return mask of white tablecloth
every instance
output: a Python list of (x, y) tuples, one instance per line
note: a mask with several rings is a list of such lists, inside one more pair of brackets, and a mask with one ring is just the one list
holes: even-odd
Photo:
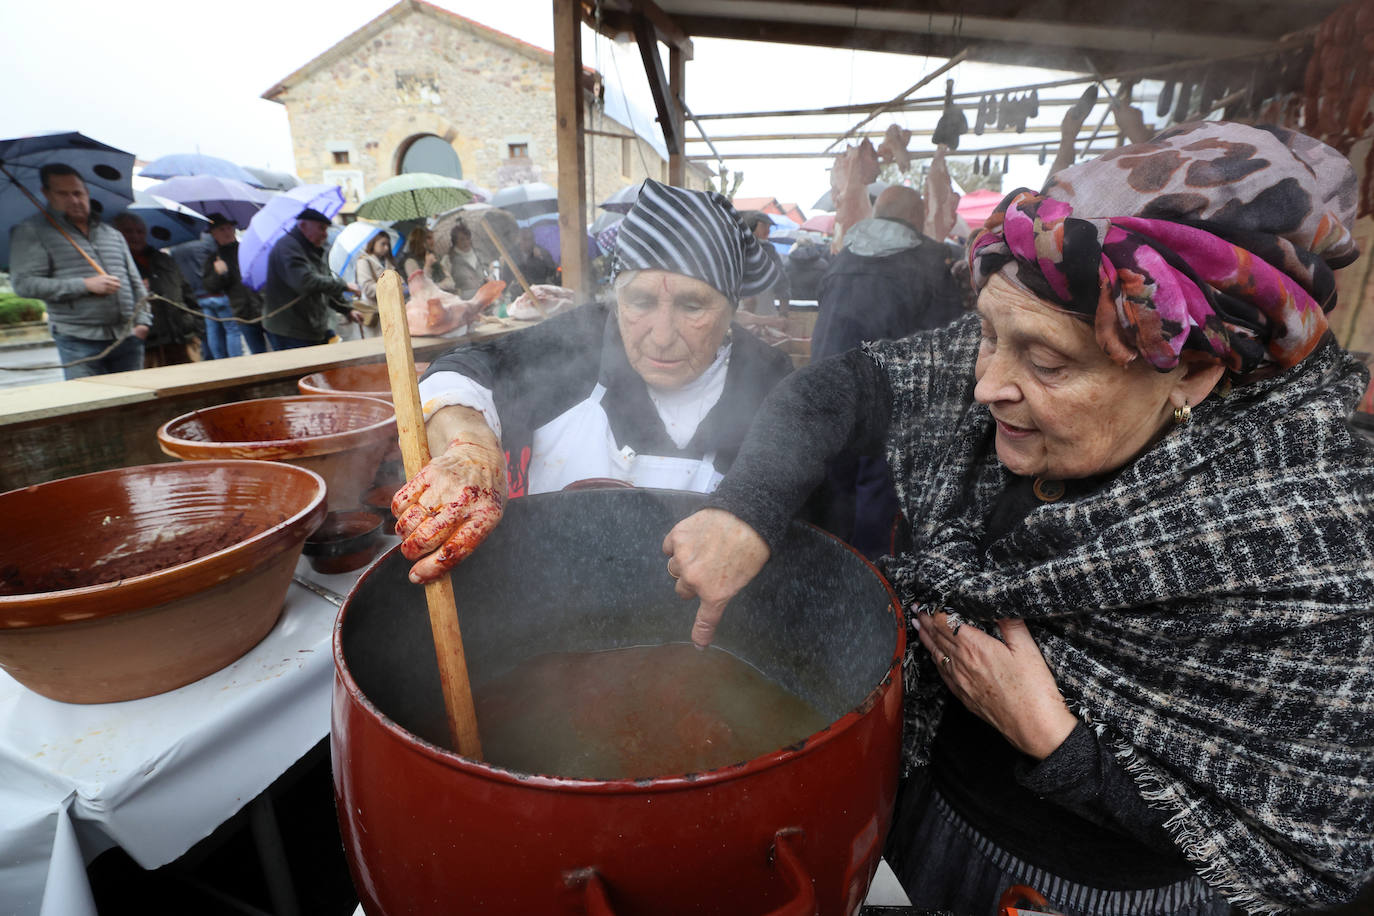
[[(248, 654), (223, 670), (174, 691), (135, 701), (90, 705), (64, 704), (34, 694), (0, 670), (0, 913), (4, 916), (96, 916), (85, 869), (86, 862), (117, 844), (144, 868), (156, 868), (175, 860), (254, 798), (328, 733), (333, 672), (331, 638), (337, 607), (293, 582), (277, 627)], [(326, 577), (313, 572), (303, 557), (296, 573), (339, 594), (346, 594), (360, 573)]]

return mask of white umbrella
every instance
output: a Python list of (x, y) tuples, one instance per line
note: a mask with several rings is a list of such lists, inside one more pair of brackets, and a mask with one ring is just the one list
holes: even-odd
[(377, 234), (390, 234), (386, 229), (364, 222), (356, 221), (342, 229), (333, 241), (328, 254), (328, 261), (331, 270), (348, 282), (354, 282), (357, 257)]

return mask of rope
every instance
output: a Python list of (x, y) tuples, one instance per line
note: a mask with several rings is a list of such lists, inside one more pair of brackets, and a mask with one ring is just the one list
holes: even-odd
[[(158, 301), (209, 321), (227, 323), (260, 324), (265, 318), (274, 316), (292, 307), (305, 296), (298, 296), (276, 309), (256, 318), (220, 318), (203, 314), (200, 310), (193, 309), (180, 302), (169, 299), (158, 294), (149, 293), (135, 303), (135, 312), (148, 303), (154, 301)], [(133, 335), (133, 325), (129, 325), (101, 352), (91, 356), (78, 359), (68, 363), (45, 364), (32, 366), (0, 366), (0, 371), (20, 372), (25, 371), (49, 371), (55, 369), (66, 369), (85, 363), (100, 360), (107, 356)]]

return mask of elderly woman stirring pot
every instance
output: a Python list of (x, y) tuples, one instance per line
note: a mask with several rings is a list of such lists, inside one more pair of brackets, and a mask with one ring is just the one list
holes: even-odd
[(1354, 174), (1342, 156), (1313, 139), (1282, 129), (1205, 122), (1184, 125), (1056, 174), (1043, 194), (1013, 192), (970, 247), (979, 313), (900, 341), (875, 343), (807, 367), (782, 384), (760, 412), (732, 468), (703, 510), (679, 523), (663, 542), (680, 596), (700, 598), (693, 639), (710, 643), (729, 599), (759, 571), (830, 458), (849, 445), (885, 447), (909, 533), (906, 549), (883, 563), (909, 615), (904, 772), (886, 853), (915, 906), (990, 914), (1009, 885), (1031, 885), (1064, 914), (1223, 914), (1233, 902), (1250, 914), (1291, 912), (1350, 901), (1374, 874), (1374, 446), (1346, 425), (1368, 371), (1332, 341), (1324, 313), (1336, 304), (1333, 269), (1353, 261)]
[(609, 478), (640, 486), (710, 492), (732, 462), (754, 413), (766, 394), (791, 370), (790, 358), (731, 326), (738, 300), (775, 282), (774, 268), (728, 202), (720, 194), (684, 190), (646, 181), (617, 238), (615, 309), (590, 304), (504, 337), (454, 350), (434, 361), (420, 385), (432, 460), (392, 501), (403, 553), (416, 562), (410, 578), (418, 583), (436, 578), (466, 556), (499, 521), (506, 496), (553, 491), (587, 478)]

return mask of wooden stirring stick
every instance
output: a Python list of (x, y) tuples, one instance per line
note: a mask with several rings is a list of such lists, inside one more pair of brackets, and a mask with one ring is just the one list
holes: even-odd
[(486, 233), (497, 249), (500, 256), (505, 264), (509, 267), (524, 291), (530, 298), (543, 319), (548, 317), (546, 310), (533, 291), (516, 262), (493, 229), (483, 220), (481, 224)]
[[(399, 274), (388, 269), (377, 282), (377, 294), (388, 372), (395, 408), (399, 441), (407, 479), (412, 479), (430, 459), (410, 338), (406, 318)], [(453, 590), (450, 578), (446, 574), (440, 580), (426, 584), (425, 592), (447, 718), (454, 745), (463, 756), (481, 761), (482, 753)]]

